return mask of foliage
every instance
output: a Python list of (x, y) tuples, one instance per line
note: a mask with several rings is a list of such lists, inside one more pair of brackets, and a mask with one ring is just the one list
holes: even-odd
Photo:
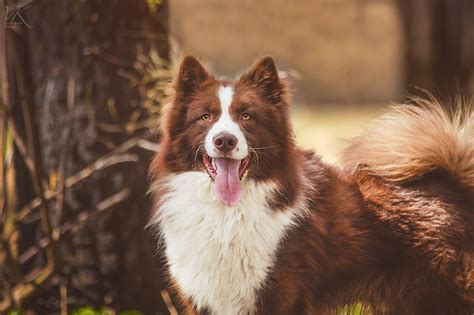
[(371, 313), (370, 311), (361, 304), (355, 304), (338, 311), (337, 314), (338, 315), (370, 315)]
[(146, 0), (149, 8), (151, 12), (155, 12), (157, 11), (159, 6), (161, 5), (162, 1), (163, 0)]
[(92, 307), (82, 307), (72, 312), (71, 315), (124, 315), (142, 315), (144, 314), (139, 311), (133, 310), (126, 310), (118, 312), (117, 313), (109, 308), (104, 307), (99, 309), (96, 309)]

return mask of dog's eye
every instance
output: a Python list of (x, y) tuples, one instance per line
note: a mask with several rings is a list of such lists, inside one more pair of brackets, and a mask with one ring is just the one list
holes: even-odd
[(251, 115), (248, 113), (243, 113), (241, 117), (243, 121), (244, 120), (249, 120), (251, 119)]
[(210, 119), (211, 115), (210, 117), (210, 114), (206, 114), (208, 113), (204, 114), (200, 117), (201, 119), (201, 120), (205, 121)]

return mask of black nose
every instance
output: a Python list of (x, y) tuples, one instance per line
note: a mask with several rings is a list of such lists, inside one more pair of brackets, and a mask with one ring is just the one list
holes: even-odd
[(224, 152), (228, 152), (232, 150), (236, 147), (238, 141), (236, 137), (230, 134), (226, 133), (220, 133), (214, 137), (213, 141), (216, 148)]

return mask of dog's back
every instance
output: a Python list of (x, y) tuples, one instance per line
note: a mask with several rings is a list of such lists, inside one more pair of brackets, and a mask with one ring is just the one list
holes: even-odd
[(351, 170), (366, 203), (402, 244), (406, 245), (414, 261), (404, 268), (416, 268), (417, 264), (427, 268), (419, 272), (430, 275), (421, 280), (426, 283), (413, 288), (414, 279), (407, 279), (404, 295), (413, 294), (413, 302), (404, 312), (418, 313), (472, 314), (474, 305), (474, 115), (471, 107), (466, 104), (458, 103), (455, 110), (450, 112), (434, 100), (425, 100), (415, 99), (415, 103), (395, 107), (384, 115), (346, 150), (343, 163)]

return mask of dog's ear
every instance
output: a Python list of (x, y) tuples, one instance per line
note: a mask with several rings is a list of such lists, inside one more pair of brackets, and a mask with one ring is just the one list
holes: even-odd
[(175, 84), (175, 88), (177, 96), (180, 100), (185, 102), (190, 100), (195, 92), (200, 87), (202, 83), (210, 78), (210, 76), (201, 64), (195, 57), (191, 56), (186, 56), (181, 63), (177, 79)]
[(282, 97), (285, 92), (284, 84), (281, 81), (279, 77), (278, 72), (274, 59), (270, 56), (264, 56), (257, 61), (251, 68), (251, 69), (242, 76), (241, 80), (257, 88), (261, 93), (264, 98), (271, 103), (276, 104), (280, 102)]

